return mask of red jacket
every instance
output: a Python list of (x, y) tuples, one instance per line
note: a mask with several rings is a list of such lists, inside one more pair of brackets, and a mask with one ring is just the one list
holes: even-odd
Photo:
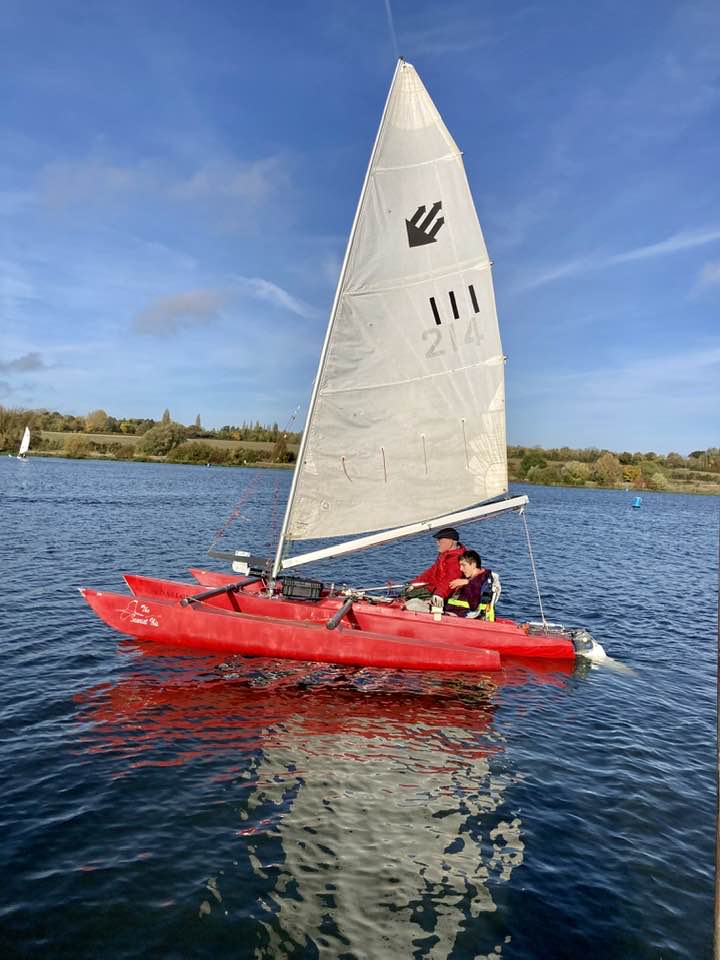
[(459, 559), (465, 551), (465, 547), (461, 543), (455, 548), (439, 553), (434, 563), (415, 578), (413, 582), (425, 582), (432, 594), (437, 594), (447, 599), (451, 593), (450, 582), (463, 577), (459, 565)]

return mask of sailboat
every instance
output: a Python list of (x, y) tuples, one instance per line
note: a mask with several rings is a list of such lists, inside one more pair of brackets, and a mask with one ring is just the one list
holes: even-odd
[[(413, 66), (401, 59), (396, 66), (361, 192), (335, 294), (275, 556), (256, 556), (250, 550), (210, 554), (231, 561), (235, 576), (194, 569), (196, 585), (127, 575), (131, 596), (82, 589), (83, 596), (101, 618), (121, 632), (147, 641), (221, 652), (370, 666), (428, 670), (494, 670), (507, 655), (561, 659), (601, 656), (602, 649), (586, 631), (546, 623), (519, 623), (498, 617), (493, 622), (405, 610), (403, 599), (344, 588), (337, 590), (296, 573), (304, 565), (440, 529), (524, 509), (527, 496), (509, 496), (505, 428), (504, 357), (500, 340), (489, 258), (464, 169), (462, 156)], [(302, 543), (320, 540), (333, 543), (307, 550)]]
[[(28, 426), (26, 426), (24, 431), (16, 458), (17, 459), (23, 461), (27, 461), (27, 456), (26, 456), (30, 446), (30, 431)], [(10, 453), (8, 456), (13, 457)]]

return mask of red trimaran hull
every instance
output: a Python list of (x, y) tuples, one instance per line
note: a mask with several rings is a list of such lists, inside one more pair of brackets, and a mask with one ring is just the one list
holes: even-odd
[[(386, 605), (357, 601), (335, 630), (327, 630), (327, 622), (345, 601), (343, 597), (323, 597), (317, 601), (301, 601), (260, 595), (257, 584), (183, 606), (181, 600), (198, 593), (198, 585), (131, 575), (125, 576), (131, 596), (87, 589), (81, 591), (90, 606), (107, 624), (122, 633), (144, 641), (226, 655), (257, 656), (382, 668), (430, 671), (493, 671), (501, 668), (501, 656), (569, 660), (576, 658), (573, 644), (565, 638), (529, 635), (522, 627), (510, 620), (499, 620), (493, 623), (448, 617), (436, 622), (431, 615), (405, 611), (399, 603)], [(210, 587), (237, 583), (237, 578), (209, 571), (191, 570), (200, 585)]]

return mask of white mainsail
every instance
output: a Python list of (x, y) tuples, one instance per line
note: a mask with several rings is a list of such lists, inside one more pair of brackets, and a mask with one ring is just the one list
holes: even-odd
[(489, 259), (459, 151), (413, 67), (401, 60), (395, 73), (365, 181), (338, 286), (288, 504), (276, 564), (285, 541), (345, 536), (413, 524), (467, 508), (507, 492), (504, 392), (504, 361), (497, 321)]
[(29, 449), (30, 445), (30, 432), (29, 427), (26, 426), (23, 435), (19, 449), (18, 453), (18, 457), (24, 457)]

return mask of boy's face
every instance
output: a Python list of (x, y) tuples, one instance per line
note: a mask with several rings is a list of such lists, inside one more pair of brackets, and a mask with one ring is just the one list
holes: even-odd
[(461, 559), (459, 562), (460, 569), (464, 576), (468, 578), (472, 578), (472, 577), (477, 570), (477, 565), (473, 561), (466, 559)]

